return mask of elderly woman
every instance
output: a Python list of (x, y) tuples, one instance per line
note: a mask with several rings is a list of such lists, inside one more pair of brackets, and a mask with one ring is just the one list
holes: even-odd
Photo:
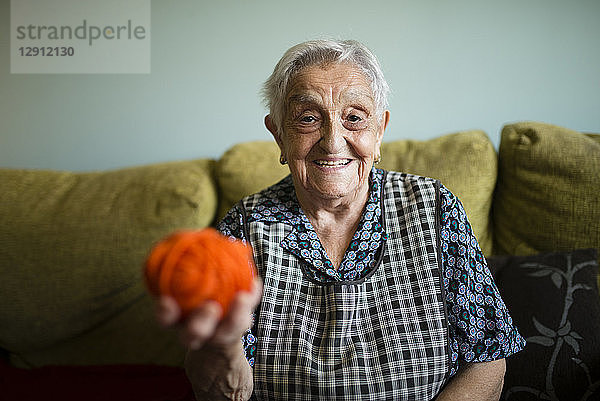
[[(356, 41), (311, 41), (294, 46), (286, 52), (263, 87), (269, 111), (264, 123), (281, 149), (280, 163), (289, 165), (290, 175), (276, 184), (239, 202), (218, 225), (222, 232), (251, 243), (260, 277), (252, 293), (239, 293), (230, 312), (224, 317), (216, 303), (206, 302), (179, 327), (190, 350), (185, 364), (198, 399), (275, 400), (398, 400), (492, 400), (500, 396), (505, 368), (504, 358), (520, 350), (525, 345), (499, 295), (459, 200), (437, 180), (374, 168), (380, 158), (380, 147), (390, 113), (386, 109), (387, 85), (375, 56)], [(179, 311), (171, 299), (161, 299), (158, 319), (168, 326), (178, 321)]]

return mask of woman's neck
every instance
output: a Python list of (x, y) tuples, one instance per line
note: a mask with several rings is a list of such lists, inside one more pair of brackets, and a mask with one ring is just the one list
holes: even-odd
[(312, 224), (330, 260), (336, 269), (340, 266), (347, 248), (358, 226), (366, 203), (369, 195), (369, 186), (367, 181), (365, 186), (361, 186), (359, 191), (343, 198), (327, 199), (321, 199), (317, 197), (309, 196), (302, 196), (300, 191), (297, 191), (298, 200), (302, 209)]

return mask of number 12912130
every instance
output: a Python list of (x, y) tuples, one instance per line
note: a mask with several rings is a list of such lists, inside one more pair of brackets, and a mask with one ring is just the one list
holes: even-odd
[(74, 56), (75, 50), (72, 46), (67, 47), (63, 46), (59, 47), (52, 47), (48, 46), (46, 47), (19, 47), (18, 50), (20, 56), (30, 57), (41, 56)]

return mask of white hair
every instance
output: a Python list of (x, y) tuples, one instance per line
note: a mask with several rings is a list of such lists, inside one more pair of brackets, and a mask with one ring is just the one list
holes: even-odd
[(359, 68), (371, 84), (377, 115), (381, 116), (388, 104), (387, 98), (389, 93), (389, 87), (383, 75), (382, 70), (376, 57), (369, 49), (358, 41), (350, 40), (339, 41), (335, 40), (312, 40), (295, 45), (286, 51), (275, 67), (272, 74), (265, 82), (262, 90), (263, 100), (278, 131), (282, 128), (285, 109), (285, 99), (290, 81), (300, 71), (306, 67), (331, 63), (347, 63)]

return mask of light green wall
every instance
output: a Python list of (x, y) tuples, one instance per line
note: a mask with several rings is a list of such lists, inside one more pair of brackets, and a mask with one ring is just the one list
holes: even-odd
[(393, 91), (390, 104), (392, 118), (385, 139), (409, 138), (424, 139), (452, 131), (475, 128), (484, 129), (497, 144), (502, 124), (519, 120), (539, 120), (579, 130), (600, 132), (600, 0), (514, 0), (496, 1), (482, 0), (326, 1), (238, 1), (152, 0), (151, 57), (150, 75), (22, 75), (9, 73), (9, 0), (0, 0), (0, 166), (81, 170), (112, 168), (170, 160), (220, 156), (231, 145), (240, 141), (270, 138), (262, 123), (265, 112), (258, 95), (259, 88), (283, 52), (294, 43), (317, 37), (353, 38), (364, 42), (378, 55)]

